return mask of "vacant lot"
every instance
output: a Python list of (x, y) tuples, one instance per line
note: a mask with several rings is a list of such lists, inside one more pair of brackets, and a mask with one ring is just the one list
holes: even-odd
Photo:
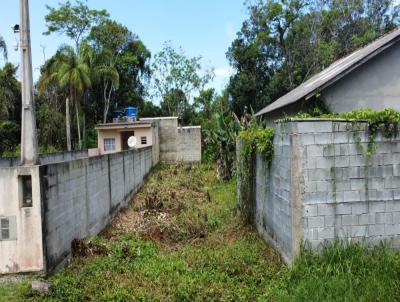
[(101, 235), (86, 242), (74, 241), (74, 257), (70, 266), (50, 279), (53, 287), (49, 295), (36, 295), (30, 292), (28, 284), (0, 286), (0, 300), (11, 301), (207, 301), (396, 301), (400, 295), (400, 256), (384, 246), (370, 251), (356, 244), (337, 244), (325, 248), (321, 256), (317, 256), (305, 250), (302, 256), (290, 270), (282, 263), (278, 255), (259, 238), (252, 228), (245, 226), (236, 212), (234, 183), (218, 183), (213, 167), (201, 165), (189, 166), (162, 166), (154, 171), (148, 181), (127, 210), (120, 214)]

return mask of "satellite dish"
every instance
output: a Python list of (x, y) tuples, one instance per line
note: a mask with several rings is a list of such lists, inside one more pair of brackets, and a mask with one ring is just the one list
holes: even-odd
[(136, 146), (137, 142), (137, 141), (136, 137), (132, 136), (131, 135), (128, 139), (127, 143), (130, 148), (134, 148)]

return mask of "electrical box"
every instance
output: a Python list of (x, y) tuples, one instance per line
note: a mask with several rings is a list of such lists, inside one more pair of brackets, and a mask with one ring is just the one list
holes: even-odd
[(21, 191), (20, 197), (21, 199), (21, 207), (26, 208), (32, 207), (33, 205), (32, 192), (32, 176), (30, 175), (20, 175), (19, 178), (19, 183)]

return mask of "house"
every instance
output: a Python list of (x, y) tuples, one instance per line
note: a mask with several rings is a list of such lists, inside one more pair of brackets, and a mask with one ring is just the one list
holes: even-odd
[[(180, 127), (178, 124), (178, 117), (165, 117), (143, 118), (138, 119), (136, 116), (136, 107), (127, 107), (124, 112), (117, 110), (114, 113), (114, 118), (112, 123), (97, 124), (96, 129), (98, 133), (98, 147), (93, 149), (88, 149), (89, 156), (94, 156), (115, 153), (132, 149), (132, 148), (139, 149), (152, 146), (154, 160), (165, 162), (197, 162), (201, 161), (201, 126), (192, 126)], [(132, 137), (134, 137), (134, 146), (129, 146), (128, 141)]]
[(400, 109), (400, 29), (396, 29), (362, 48), (337, 61), (296, 88), (259, 111), (256, 115), (265, 117), (270, 124), (275, 120), (304, 111), (316, 101), (316, 95), (327, 106), (330, 111), (340, 113), (360, 108), (370, 108), (376, 110), (387, 108)]
[(98, 151), (99, 155), (124, 151), (131, 149), (128, 145), (128, 139), (132, 136), (136, 138), (136, 144), (135, 148), (141, 148), (149, 146), (152, 146), (153, 138), (153, 133), (152, 129), (156, 126), (152, 123), (146, 122), (136, 121), (134, 122), (128, 122), (101, 124), (97, 125), (96, 127), (98, 134)]

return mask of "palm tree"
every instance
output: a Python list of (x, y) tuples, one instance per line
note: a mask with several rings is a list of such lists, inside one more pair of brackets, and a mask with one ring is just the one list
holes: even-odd
[(96, 59), (96, 66), (93, 70), (94, 76), (94, 80), (101, 84), (103, 88), (103, 98), (104, 102), (103, 113), (103, 123), (106, 123), (109, 109), (111, 101), (112, 92), (119, 87), (119, 74), (115, 66), (115, 59), (110, 50), (104, 49), (103, 48), (102, 52), (97, 54)]
[(5, 41), (3, 38), (3, 37), (0, 36), (0, 52), (3, 52), (4, 59), (8, 60), (7, 59), (8, 55), (7, 48)]
[(72, 47), (65, 45), (60, 47), (55, 56), (48, 79), (56, 79), (60, 87), (64, 88), (68, 91), (66, 99), (66, 123), (67, 145), (68, 151), (71, 151), (70, 102), (75, 106), (79, 146), (80, 148), (82, 144), (79, 114), (79, 99), (85, 90), (86, 89), (91, 86), (90, 73), (89, 67), (84, 59), (84, 51), (82, 47), (76, 52)]

